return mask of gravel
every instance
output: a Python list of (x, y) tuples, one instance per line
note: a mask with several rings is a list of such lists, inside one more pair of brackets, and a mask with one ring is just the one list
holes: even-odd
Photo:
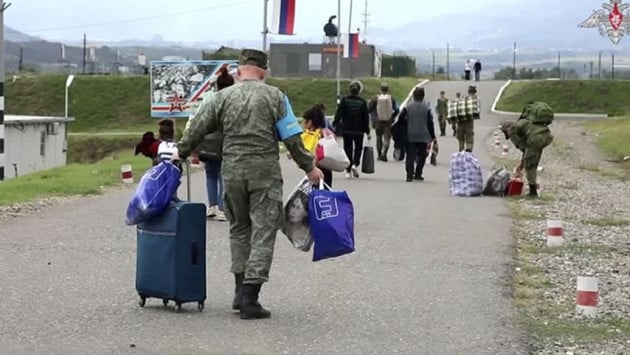
[(16, 218), (35, 214), (47, 208), (66, 204), (76, 199), (78, 197), (51, 197), (22, 203), (18, 203), (7, 205), (0, 205), (0, 226), (4, 224), (12, 221)]
[[(575, 311), (576, 279), (578, 275), (595, 275), (599, 281), (598, 319), (626, 318), (630, 313), (630, 212), (630, 191), (624, 181), (621, 169), (603, 158), (593, 143), (595, 136), (582, 130), (577, 123), (555, 121), (552, 128), (555, 138), (554, 144), (544, 151), (541, 165), (545, 169), (538, 175), (542, 190), (542, 198), (538, 201), (522, 199), (513, 201), (523, 218), (514, 219), (515, 238), (520, 246), (524, 243), (540, 248), (546, 248), (546, 218), (559, 216), (564, 222), (564, 246), (551, 251), (521, 254), (522, 258), (542, 271), (552, 285), (543, 291), (544, 300), (559, 306), (555, 317), (577, 323), (582, 321)], [(621, 330), (610, 326), (611, 339), (590, 344), (582, 344), (570, 335), (562, 339), (532, 339), (536, 354), (630, 354), (630, 339), (623, 335)], [(486, 143), (495, 158), (520, 160), (520, 152), (510, 143), (508, 156), (503, 156), (501, 148), (496, 148), (492, 134)], [(501, 144), (504, 138), (500, 134)]]

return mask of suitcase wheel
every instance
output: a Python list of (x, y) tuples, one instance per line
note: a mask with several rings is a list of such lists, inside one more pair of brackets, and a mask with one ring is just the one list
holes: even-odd
[(167, 299), (163, 299), (162, 301), (164, 306), (167, 306), (169, 302)]
[(202, 312), (204, 308), (204, 302), (199, 302), (198, 305), (197, 309), (198, 307), (199, 312)]
[(138, 301), (140, 307), (144, 307), (146, 303), (146, 298), (144, 296), (140, 296), (140, 298), (139, 303)]
[(182, 303), (180, 302), (176, 302), (176, 311), (177, 313), (181, 312), (182, 308)]

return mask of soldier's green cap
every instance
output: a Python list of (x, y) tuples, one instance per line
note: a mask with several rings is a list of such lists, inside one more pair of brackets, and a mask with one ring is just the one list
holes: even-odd
[(242, 65), (253, 65), (266, 70), (267, 68), (267, 64), (268, 58), (267, 54), (259, 50), (253, 49), (243, 49), (241, 52), (239, 64)]

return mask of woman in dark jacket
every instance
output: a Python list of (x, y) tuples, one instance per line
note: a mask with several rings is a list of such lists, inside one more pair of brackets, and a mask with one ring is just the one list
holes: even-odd
[(361, 88), (361, 83), (357, 81), (352, 81), (349, 88), (351, 94), (341, 99), (336, 111), (333, 126), (337, 135), (342, 135), (346, 154), (351, 163), (347, 169), (346, 178), (359, 177), (359, 171), (358, 167), (361, 162), (361, 157), (363, 149), (363, 145), (364, 133), (371, 140), (368, 108), (366, 100), (360, 97)]

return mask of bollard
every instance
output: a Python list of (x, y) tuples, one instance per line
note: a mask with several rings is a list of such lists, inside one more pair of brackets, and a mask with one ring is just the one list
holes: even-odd
[(597, 277), (591, 276), (577, 276), (577, 283), (576, 306), (576, 311), (579, 315), (583, 315), (589, 317), (595, 317), (597, 313), (597, 308), (599, 295), (598, 288), (598, 281)]
[(499, 138), (495, 138), (495, 141), (494, 142), (496, 147), (500, 147), (501, 146), (501, 142)]
[(133, 177), (132, 166), (129, 164), (125, 164), (121, 166), (121, 173), (122, 179), (124, 183), (129, 184), (133, 183)]
[(562, 220), (558, 219), (547, 219), (547, 247), (554, 247), (561, 246), (564, 240), (563, 235), (563, 224)]
[(509, 152), (509, 146), (506, 144), (505, 143), (502, 147), (502, 154), (503, 156), (507, 156)]

